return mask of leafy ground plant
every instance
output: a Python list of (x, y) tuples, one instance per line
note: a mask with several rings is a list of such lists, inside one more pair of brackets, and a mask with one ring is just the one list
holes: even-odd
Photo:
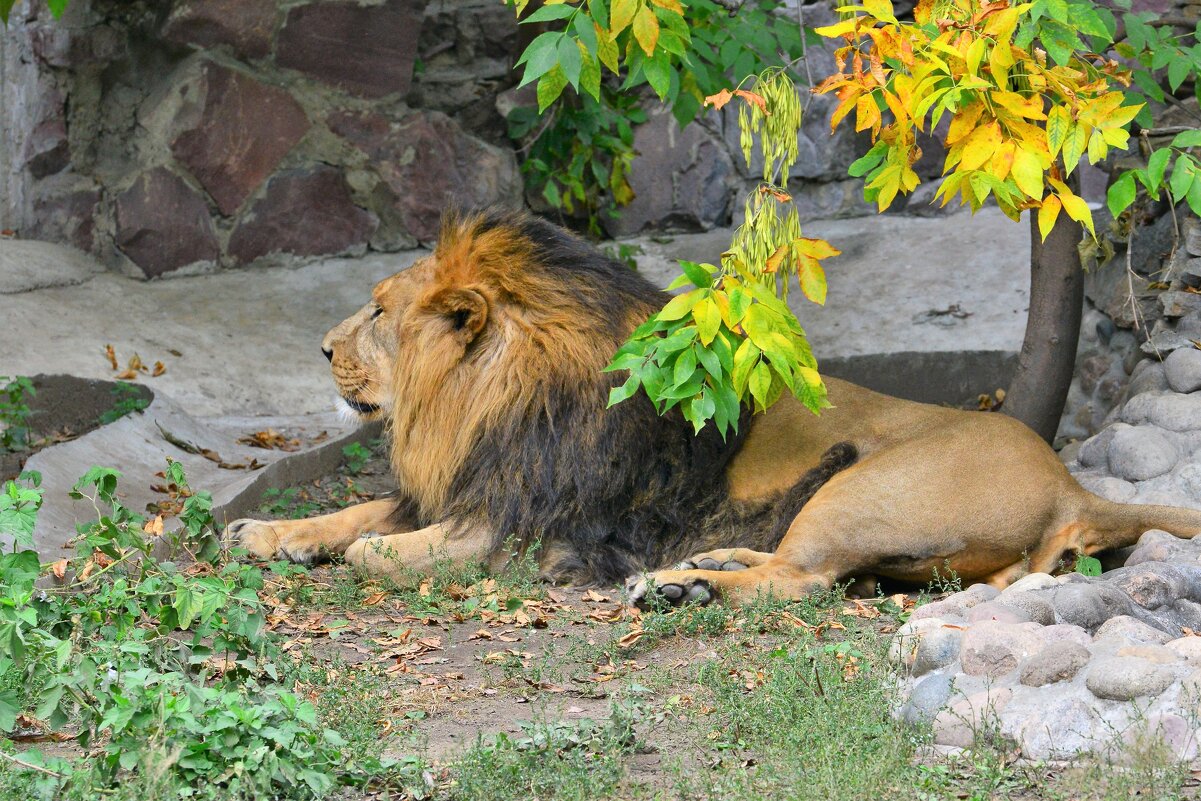
[(17, 451), (30, 447), (30, 432), (28, 421), (32, 413), (27, 400), (37, 394), (30, 378), (23, 376), (17, 376), (11, 379), (6, 376), (0, 376), (0, 450)]

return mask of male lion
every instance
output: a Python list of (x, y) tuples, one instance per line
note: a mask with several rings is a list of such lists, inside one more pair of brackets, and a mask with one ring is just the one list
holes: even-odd
[(370, 303), (330, 332), (322, 345), (341, 396), (356, 414), (388, 421), (398, 495), (306, 520), (232, 522), (227, 532), (254, 556), (308, 562), (328, 553), (370, 572), (403, 578), (429, 571), (438, 557), (501, 568), (511, 554), (539, 542), (538, 563), (550, 581), (609, 583), (635, 574), (627, 586), (636, 602), (655, 589), (673, 603), (721, 596), (736, 604), (765, 589), (792, 598), (852, 577), (883, 576), (920, 584), (947, 567), (964, 579), (1005, 586), (1027, 571), (1053, 571), (1065, 554), (1094, 552), (1131, 543), (1151, 527), (1190, 537), (1201, 531), (1201, 512), (1178, 508), (1111, 503), (1084, 491), (1040, 437), (1007, 416), (942, 408), (887, 397), (843, 381), (827, 379), (832, 407), (817, 417), (787, 396), (764, 414), (744, 417), (739, 434), (723, 442), (710, 424), (697, 437), (676, 409), (661, 418), (643, 395), (606, 410), (608, 391), (626, 377), (601, 371), (628, 334), (664, 303), (666, 296), (648, 282), (565, 231), (523, 212), (494, 211), (447, 218), (435, 253), (376, 286)]

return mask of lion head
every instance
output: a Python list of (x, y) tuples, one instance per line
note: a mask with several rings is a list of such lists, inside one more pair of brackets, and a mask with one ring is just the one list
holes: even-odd
[(370, 303), (329, 332), (323, 343), (339, 393), (350, 408), (364, 417), (386, 420), (392, 443), (392, 463), (401, 492), (422, 522), (483, 520), (501, 541), (556, 543), (587, 568), (588, 578), (622, 577), (630, 571), (629, 560), (613, 555), (633, 549), (650, 558), (665, 537), (681, 536), (693, 511), (709, 508), (705, 493), (720, 495), (723, 467), (737, 444), (722, 442), (711, 427), (698, 438), (678, 413), (660, 418), (644, 396), (606, 410), (609, 389), (624, 379), (601, 371), (630, 332), (663, 304), (666, 296), (634, 272), (556, 226), (522, 212), (492, 211), (447, 217), (434, 253), (375, 286)]

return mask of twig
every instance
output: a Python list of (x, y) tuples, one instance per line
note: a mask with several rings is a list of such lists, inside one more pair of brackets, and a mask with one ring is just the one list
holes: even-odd
[(557, 115), (557, 110), (552, 110), (535, 134), (527, 139), (526, 143), (515, 151), (516, 155), (520, 156), (524, 156), (528, 151), (538, 140), (554, 121)]
[(804, 63), (805, 73), (809, 91), (806, 95), (802, 107), (802, 112), (807, 111), (809, 105), (812, 100), (814, 83), (810, 64), (807, 57), (808, 44), (806, 40), (806, 32), (804, 24), (802, 5), (803, 0), (796, 0), (796, 14), (802, 50), (802, 54), (800, 58)]
[(32, 764), (2, 751), (0, 751), (0, 757), (24, 768), (40, 772), (44, 774), (58, 778), (64, 778), (63, 774), (43, 767)]
[(1170, 126), (1144, 129), (1140, 132), (1144, 136), (1162, 136), (1171, 135), (1198, 130), (1195, 126)]

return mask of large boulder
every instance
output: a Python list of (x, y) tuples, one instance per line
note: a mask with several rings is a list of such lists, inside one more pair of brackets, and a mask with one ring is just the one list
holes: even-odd
[(271, 42), (280, 15), (277, 4), (271, 0), (184, 0), (173, 7), (162, 28), (161, 36), (168, 41), (201, 49), (227, 47), (236, 55), (243, 59), (262, 58), (270, 54)]
[(387, 0), (379, 5), (361, 5), (355, 2), (331, 2), (313, 3), (292, 8), (278, 37), (276, 62), (281, 66), (297, 70), (325, 83), (362, 96), (379, 97), (395, 93), (406, 94), (411, 84), (422, 22), (423, 5), (411, 0)]
[(513, 152), (490, 145), (468, 134), (453, 119), (439, 112), (416, 111), (395, 123), (377, 112), (346, 112), (335, 113), (328, 121), (330, 129), (366, 155), (367, 165), (377, 172), (389, 192), (392, 212), (407, 233), (421, 242), (432, 242), (437, 235), (443, 210), (448, 207), (477, 208), (497, 204), (515, 205), (521, 201), (522, 181)]
[(163, 166), (141, 174), (129, 188), (116, 198), (116, 246), (148, 277), (154, 277), (199, 262), (215, 262), (219, 255), (219, 246), (207, 205), (203, 198), (182, 179)]
[(247, 264), (275, 251), (303, 257), (340, 254), (364, 249), (378, 222), (370, 213), (355, 205), (345, 178), (337, 168), (320, 165), (311, 169), (303, 169), (279, 173), (268, 182), (264, 195), (254, 203), (240, 221), (229, 242), (229, 254), (240, 264)]
[[(175, 123), (181, 129), (170, 143), (171, 152), (177, 160), (187, 167), (213, 198), (222, 214), (232, 215), (272, 172), (309, 129), (310, 123), (302, 108), (285, 89), (263, 83), (248, 75), (210, 62), (203, 65), (196, 80), (195, 95), (202, 99), (184, 104)], [(183, 86), (182, 95), (192, 94)]]

